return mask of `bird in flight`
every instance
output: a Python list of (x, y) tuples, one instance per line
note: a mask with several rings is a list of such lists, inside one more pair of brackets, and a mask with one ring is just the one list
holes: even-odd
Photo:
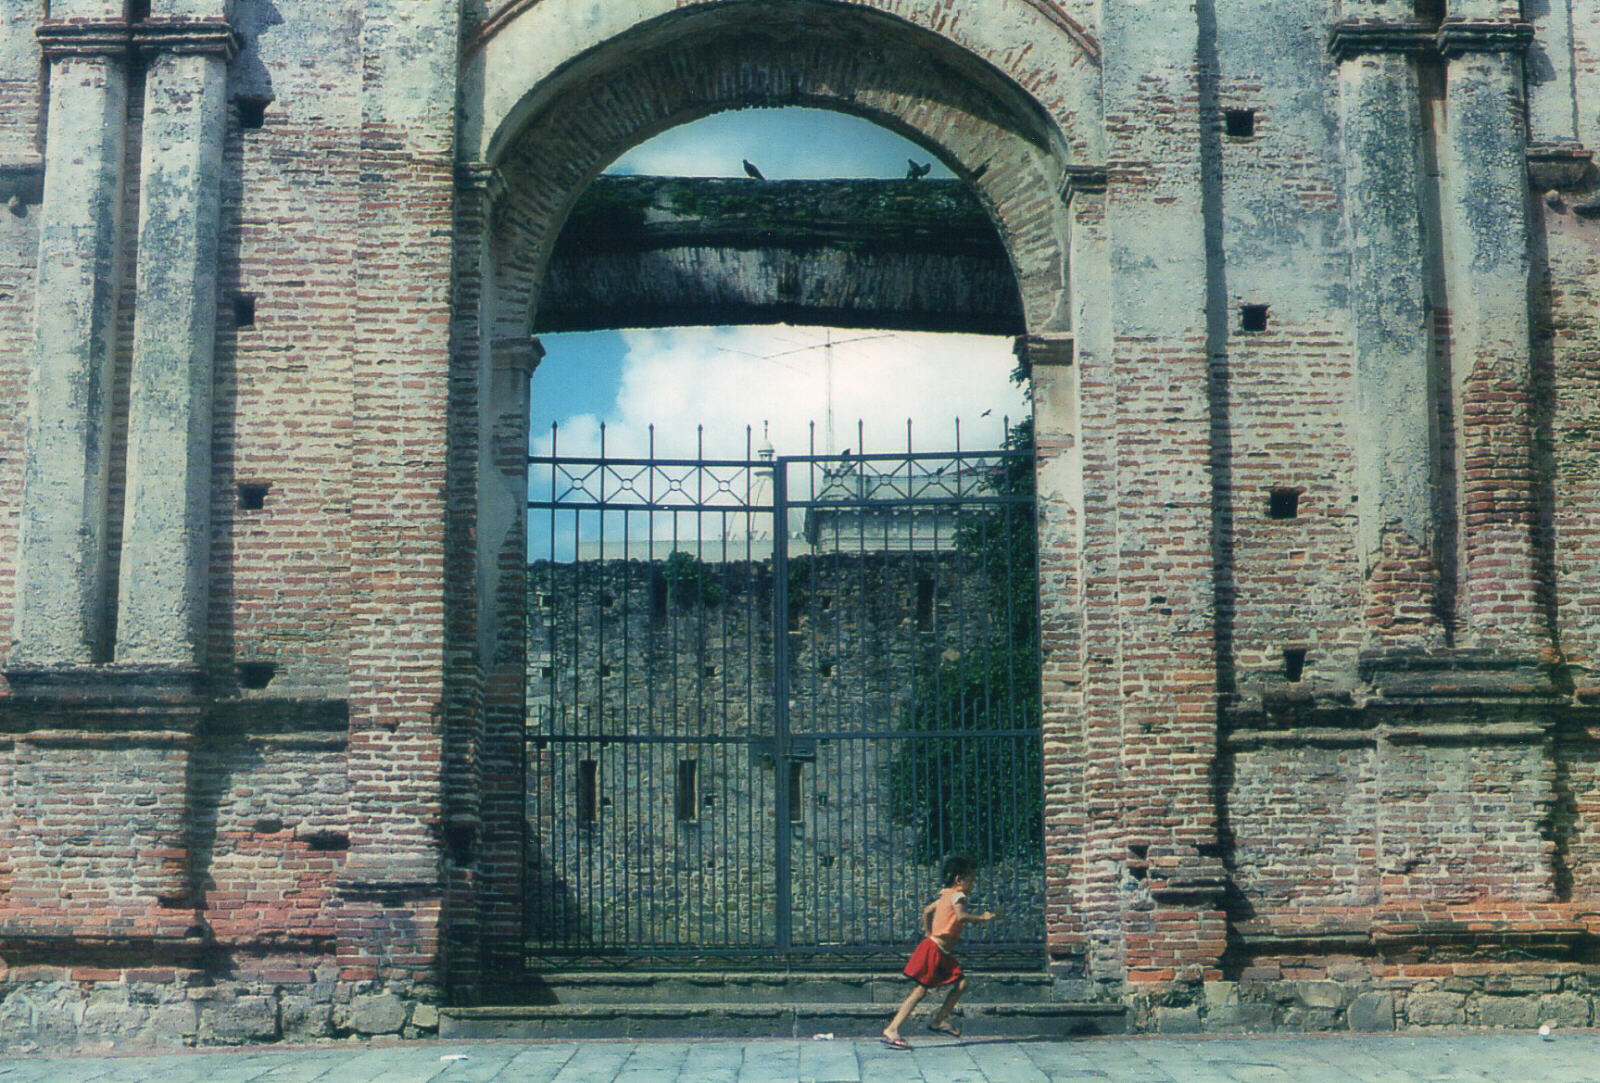
[(760, 170), (748, 159), (744, 159), (742, 163), (744, 171), (749, 177), (759, 180), (764, 180), (766, 179)]
[(928, 174), (931, 170), (931, 162), (918, 164), (915, 160), (908, 158), (908, 168), (905, 179), (914, 180), (920, 179)]

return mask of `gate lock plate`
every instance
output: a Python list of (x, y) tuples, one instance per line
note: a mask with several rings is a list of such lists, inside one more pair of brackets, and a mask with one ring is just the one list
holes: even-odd
[[(777, 739), (772, 737), (753, 739), (749, 744), (751, 764), (769, 768), (773, 767), (777, 758)], [(788, 742), (789, 748), (787, 759), (792, 762), (815, 762), (817, 755), (817, 742), (815, 738), (801, 737), (791, 737)]]

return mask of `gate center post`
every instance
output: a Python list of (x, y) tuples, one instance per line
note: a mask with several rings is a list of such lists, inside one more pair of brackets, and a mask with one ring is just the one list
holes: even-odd
[(790, 760), (788, 602), (788, 516), (787, 483), (788, 459), (779, 457), (774, 460), (772, 497), (773, 507), (772, 591), (773, 663), (773, 721), (772, 750), (775, 802), (774, 807), (775, 869), (774, 890), (776, 951), (786, 956), (792, 947), (792, 932), (790, 795), (786, 777)]

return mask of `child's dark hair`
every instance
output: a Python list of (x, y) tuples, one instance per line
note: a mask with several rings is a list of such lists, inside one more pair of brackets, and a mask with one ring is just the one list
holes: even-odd
[(976, 871), (976, 860), (969, 855), (959, 854), (947, 857), (944, 861), (941, 868), (941, 876), (945, 887), (955, 886), (957, 880), (973, 876)]

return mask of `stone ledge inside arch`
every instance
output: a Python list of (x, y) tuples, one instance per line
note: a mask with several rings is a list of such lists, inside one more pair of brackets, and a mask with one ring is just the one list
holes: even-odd
[[(1014, 333), (1022, 327), (1022, 311), (1008, 257), (983, 206), (963, 182), (854, 179), (767, 182), (741, 179), (601, 177), (583, 193), (557, 242), (538, 316), (541, 333), (625, 326), (782, 321), (927, 330)], [(849, 291), (827, 288), (844, 280), (859, 287)]]

